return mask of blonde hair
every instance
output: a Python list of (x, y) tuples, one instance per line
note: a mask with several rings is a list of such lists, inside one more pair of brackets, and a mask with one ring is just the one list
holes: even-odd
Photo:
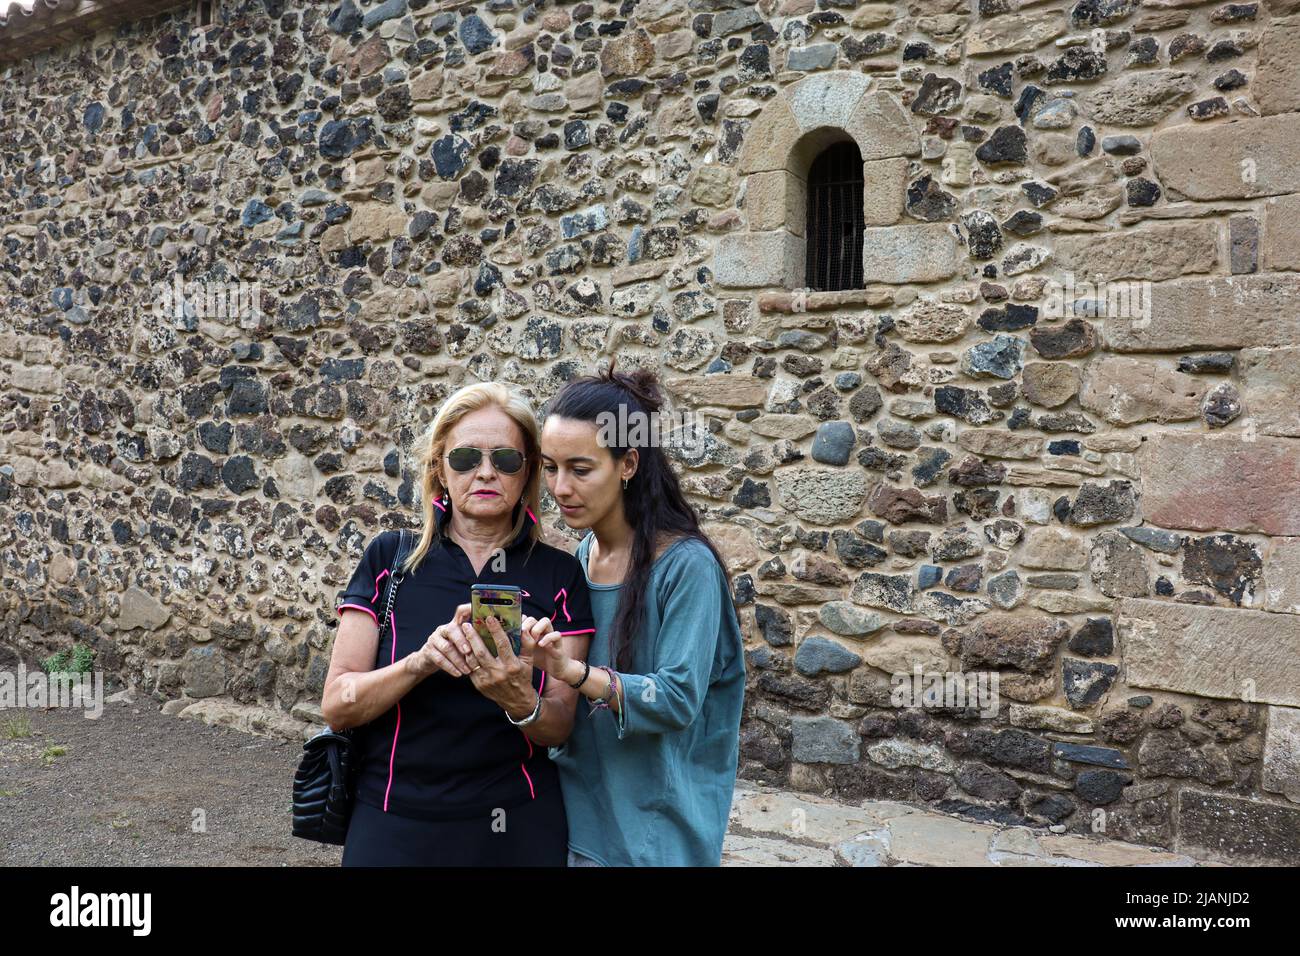
[[(403, 571), (414, 571), (425, 558), (439, 534), (435, 501), (441, 498), (447, 488), (439, 475), (449, 433), (466, 415), (484, 408), (497, 407), (513, 420), (523, 434), (525, 465), (528, 475), (520, 501), (523, 506), (508, 540), (513, 540), (529, 520), (528, 509), (535, 516), (540, 509), (540, 430), (531, 405), (521, 394), (500, 383), (484, 382), (462, 387), (446, 400), (427, 429), (414, 443), (412, 451), (420, 466), (421, 507), (423, 516), (423, 528), (418, 544), (406, 560)], [(541, 539), (541, 529), (534, 519), (529, 534), (534, 544)]]

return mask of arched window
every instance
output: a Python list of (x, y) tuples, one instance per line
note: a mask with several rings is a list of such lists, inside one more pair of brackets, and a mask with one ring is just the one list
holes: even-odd
[(858, 146), (850, 139), (832, 145), (823, 150), (812, 163), (807, 180), (808, 195), (806, 233), (806, 286), (815, 292), (863, 288), (863, 164)]

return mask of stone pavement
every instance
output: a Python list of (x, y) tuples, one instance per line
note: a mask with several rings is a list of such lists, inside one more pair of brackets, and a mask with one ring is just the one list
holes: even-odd
[(1025, 828), (972, 822), (919, 807), (888, 801), (869, 801), (857, 807), (818, 796), (758, 786), (738, 780), (723, 857), (723, 866), (1220, 866), (1173, 852), (1096, 837), (1057, 834)]

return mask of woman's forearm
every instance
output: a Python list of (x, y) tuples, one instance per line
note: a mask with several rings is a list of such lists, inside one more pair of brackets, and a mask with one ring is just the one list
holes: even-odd
[(371, 671), (351, 672), (338, 675), (326, 689), (321, 711), (333, 729), (341, 730), (366, 724), (390, 709), (422, 680), (423, 676), (410, 672), (407, 663), (410, 657)]
[[(543, 695), (541, 708), (537, 720), (526, 727), (520, 728), (533, 743), (548, 747), (561, 745), (567, 740), (572, 730), (573, 722), (573, 711), (552, 697)], [(531, 710), (522, 715), (511, 713), (511, 717), (518, 720), (528, 716)]]
[[(580, 694), (592, 701), (603, 700), (608, 697), (608, 705), (616, 715), (620, 709), (619, 693), (611, 693), (611, 673), (602, 668), (591, 667), (586, 679), (578, 688)], [(559, 679), (572, 686), (582, 679), (587, 670), (585, 662), (571, 659), (564, 674)]]

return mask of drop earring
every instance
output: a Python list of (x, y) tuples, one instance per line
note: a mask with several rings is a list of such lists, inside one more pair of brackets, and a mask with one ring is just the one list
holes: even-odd
[(628, 481), (630, 480), (626, 478), (624, 479), (623, 480), (623, 489), (627, 491), (628, 485)]

